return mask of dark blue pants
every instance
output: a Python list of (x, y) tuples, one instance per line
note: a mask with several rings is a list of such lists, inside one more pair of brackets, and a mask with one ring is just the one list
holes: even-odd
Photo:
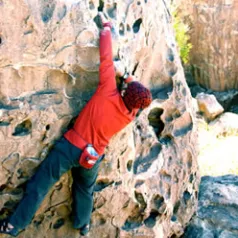
[(79, 165), (78, 160), (82, 151), (73, 145), (64, 138), (61, 138), (56, 144), (46, 159), (42, 162), (37, 171), (32, 177), (27, 184), (25, 193), (23, 198), (10, 218), (10, 223), (18, 230), (24, 229), (31, 221), (35, 213), (49, 190), (60, 178), (64, 173), (72, 169), (73, 183), (72, 192), (73, 190), (73, 206), (74, 228), (79, 228), (90, 222), (90, 218), (93, 206), (93, 193), (94, 187), (98, 173), (98, 170), (100, 162), (103, 158), (103, 156), (99, 159), (93, 168), (89, 170), (84, 168)]

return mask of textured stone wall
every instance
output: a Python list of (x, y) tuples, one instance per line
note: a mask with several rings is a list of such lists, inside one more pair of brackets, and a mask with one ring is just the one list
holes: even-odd
[[(114, 24), (113, 35), (114, 57), (122, 60), (135, 78), (151, 88), (154, 98), (152, 105), (141, 113), (135, 121), (113, 138), (107, 149), (106, 158), (102, 164), (96, 187), (95, 200), (90, 237), (179, 237), (196, 209), (199, 178), (197, 164), (196, 129), (191, 94), (186, 84), (182, 67), (176, 49), (168, 11), (165, 1), (138, 0), (134, 1), (86, 1), (0, 0), (0, 135), (0, 215), (2, 219), (13, 211), (23, 194), (25, 183), (35, 171), (57, 139), (66, 131), (69, 123), (79, 112), (92, 95), (98, 83), (98, 67), (99, 63), (98, 40), (99, 34), (96, 17), (98, 9), (102, 10)], [(26, 238), (57, 237), (78, 237), (78, 232), (72, 229), (70, 218), (71, 208), (71, 176), (69, 171), (52, 188), (24, 234)]]
[(223, 176), (214, 177), (206, 176), (202, 177), (200, 188), (199, 197), (199, 202), (197, 216), (194, 217), (192, 221), (187, 228), (183, 238), (204, 238), (208, 237), (229, 238), (234, 238), (238, 237), (238, 228), (237, 219), (238, 221), (237, 198), (238, 189), (237, 187), (238, 181), (238, 177), (233, 175), (227, 175)]
[(238, 89), (238, 69), (237, 65), (238, 47), (237, 27), (238, 23), (238, 1), (234, 0), (217, 0), (213, 1), (191, 0), (176, 0), (175, 2), (179, 9), (179, 15), (191, 26), (191, 42), (193, 46), (191, 53), (191, 63), (194, 67), (194, 75), (197, 82), (204, 87), (219, 91), (224, 91), (230, 89)]

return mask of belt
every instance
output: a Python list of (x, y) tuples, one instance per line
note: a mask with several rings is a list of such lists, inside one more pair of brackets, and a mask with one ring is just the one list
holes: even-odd
[(64, 135), (64, 137), (68, 140), (74, 145), (82, 150), (84, 150), (88, 144), (80, 135), (73, 127), (71, 130), (67, 131)]

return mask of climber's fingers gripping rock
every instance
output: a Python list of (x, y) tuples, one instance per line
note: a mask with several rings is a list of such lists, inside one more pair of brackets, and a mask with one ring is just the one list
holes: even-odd
[(124, 73), (125, 75), (126, 70), (125, 66), (120, 60), (116, 60), (115, 62), (114, 60), (114, 67), (116, 74), (116, 76), (121, 77), (123, 77)]
[(112, 27), (112, 23), (108, 21), (108, 20), (103, 13), (104, 12), (99, 12), (98, 15), (100, 20), (103, 27), (104, 28), (108, 28), (110, 30)]

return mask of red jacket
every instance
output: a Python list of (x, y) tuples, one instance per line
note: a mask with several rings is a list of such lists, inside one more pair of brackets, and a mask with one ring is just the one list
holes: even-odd
[(72, 129), (66, 132), (64, 136), (74, 145), (83, 150), (86, 144), (92, 144), (99, 155), (103, 154), (105, 148), (108, 144), (111, 137), (122, 129), (134, 119), (138, 109), (136, 109), (130, 112), (125, 105), (116, 84), (115, 73), (112, 55), (112, 47), (111, 32), (108, 30), (102, 30), (100, 33), (100, 57), (99, 80), (99, 84), (95, 93), (80, 113)]

